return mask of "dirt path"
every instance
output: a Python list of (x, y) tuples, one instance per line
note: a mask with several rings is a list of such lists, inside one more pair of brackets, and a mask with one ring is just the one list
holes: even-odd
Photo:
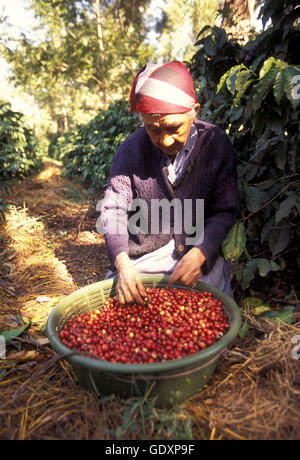
[(14, 329), (27, 324), (30, 320), (30, 326), (14, 345), (8, 344), (6, 359), (0, 359), (0, 439), (125, 439), (169, 439), (300, 439), (300, 383), (299, 379), (300, 361), (292, 357), (293, 337), (300, 337), (299, 316), (292, 325), (267, 322), (261, 323), (244, 311), (243, 320), (248, 322), (249, 331), (245, 339), (237, 338), (223, 356), (217, 372), (206, 389), (184, 404), (169, 411), (157, 410), (147, 401), (139, 406), (133, 400), (121, 401), (113, 395), (100, 401), (92, 394), (82, 389), (69, 365), (63, 361), (52, 363), (54, 352), (47, 342), (45, 324), (52, 309), (62, 298), (79, 288), (103, 279), (109, 266), (103, 237), (96, 232), (96, 222), (99, 214), (96, 210), (96, 202), (101, 196), (91, 199), (84, 188), (64, 178), (60, 164), (52, 160), (46, 160), (43, 170), (35, 176), (12, 188), (9, 195), (10, 207), (5, 225), (0, 231), (0, 331)]
[(48, 238), (48, 245), (54, 252), (58, 259), (65, 263), (68, 271), (77, 287), (81, 287), (87, 284), (100, 280), (107, 271), (108, 266), (104, 238), (96, 232), (96, 221), (100, 214), (96, 210), (96, 198), (88, 197), (86, 189), (78, 184), (73, 183), (61, 176), (62, 168), (55, 160), (47, 160), (43, 171), (32, 179), (17, 187), (10, 192), (16, 196), (19, 206), (26, 206), (28, 215), (41, 220)]
[(96, 232), (96, 222), (99, 214), (96, 210), (96, 200), (88, 196), (86, 190), (78, 184), (74, 184), (61, 175), (62, 167), (58, 162), (49, 159), (45, 161), (44, 168), (39, 174), (13, 187), (10, 191), (8, 199), (11, 204), (5, 231), (6, 241), (2, 242), (2, 248), (10, 253), (8, 268), (9, 274), (6, 278), (6, 282), (12, 284), (7, 286), (5, 294), (14, 294), (18, 299), (18, 305), (24, 313), (28, 306), (28, 297), (22, 302), (25, 293), (32, 297), (42, 296), (59, 297), (86, 285), (100, 280), (104, 277), (109, 265), (106, 253), (104, 238)]

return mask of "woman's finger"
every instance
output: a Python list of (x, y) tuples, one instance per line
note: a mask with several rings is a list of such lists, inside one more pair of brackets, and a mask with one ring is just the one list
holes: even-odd
[(175, 269), (171, 275), (169, 282), (172, 283), (176, 282), (177, 281), (181, 281), (182, 279), (182, 277), (186, 276), (187, 272), (186, 268), (180, 261), (175, 268)]
[(141, 304), (145, 303), (144, 302), (143, 298), (140, 293), (137, 285), (137, 281), (136, 284), (133, 288), (132, 286), (132, 294), (136, 303)]
[(140, 278), (138, 276), (136, 282), (137, 288), (138, 290), (140, 295), (142, 298), (146, 296), (147, 294), (142, 282)]
[(119, 287), (117, 287), (117, 299), (121, 304), (125, 304), (126, 303), (125, 298), (123, 294), (122, 289)]
[(126, 302), (126, 303), (130, 303), (134, 302), (134, 296), (130, 287), (126, 286), (122, 286), (123, 292)]

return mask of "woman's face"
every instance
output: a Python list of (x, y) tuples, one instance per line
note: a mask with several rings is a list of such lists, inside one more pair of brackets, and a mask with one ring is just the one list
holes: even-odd
[(183, 113), (181, 114), (163, 114), (159, 116), (151, 114), (142, 114), (144, 126), (153, 144), (170, 157), (175, 156), (181, 149), (186, 144), (192, 123), (194, 118)]

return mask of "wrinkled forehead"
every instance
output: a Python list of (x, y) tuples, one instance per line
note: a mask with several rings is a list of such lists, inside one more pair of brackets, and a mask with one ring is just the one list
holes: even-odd
[(172, 114), (149, 114), (141, 113), (142, 119), (145, 125), (149, 126), (153, 125), (154, 126), (167, 126), (177, 124), (181, 124), (185, 122), (189, 117), (184, 113)]

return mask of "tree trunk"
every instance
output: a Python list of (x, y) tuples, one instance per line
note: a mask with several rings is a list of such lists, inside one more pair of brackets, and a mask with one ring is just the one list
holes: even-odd
[(97, 38), (99, 50), (99, 65), (98, 67), (101, 84), (101, 88), (103, 97), (103, 102), (104, 108), (106, 108), (107, 102), (107, 94), (105, 78), (104, 67), (104, 51), (103, 36), (100, 5), (100, 0), (95, 0), (95, 10), (96, 18), (97, 34)]
[(222, 25), (224, 27), (228, 34), (231, 34), (235, 38), (242, 44), (248, 41), (249, 36), (251, 32), (251, 28), (253, 23), (254, 17), (254, 12), (255, 0), (225, 0), (223, 8), (228, 10), (229, 14), (229, 17), (226, 16), (223, 20)]

